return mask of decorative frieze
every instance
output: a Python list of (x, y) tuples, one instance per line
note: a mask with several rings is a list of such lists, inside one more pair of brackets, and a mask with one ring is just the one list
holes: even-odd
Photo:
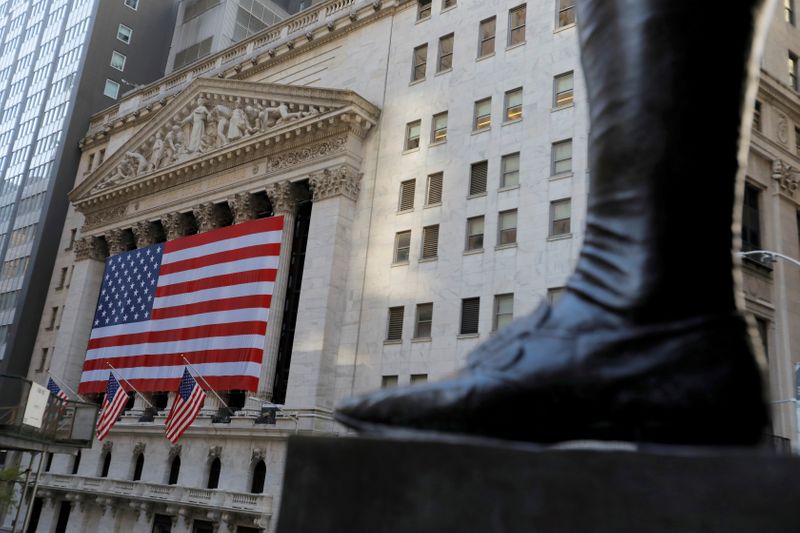
[(360, 189), (360, 181), (362, 174), (356, 171), (348, 165), (341, 165), (341, 166), (325, 170), (319, 173), (311, 174), (309, 184), (315, 202), (341, 195), (342, 195), (356, 202)]
[(173, 240), (184, 236), (188, 234), (191, 228), (189, 222), (184, 214), (177, 212), (173, 212), (165, 215), (162, 219), (162, 225), (166, 233), (167, 240)]
[(127, 205), (118, 205), (107, 208), (86, 213), (84, 226), (88, 229), (100, 227), (109, 224), (113, 223), (124, 218), (127, 210)]
[(267, 172), (272, 173), (330, 155), (345, 151), (347, 146), (347, 135), (342, 135), (305, 147), (281, 153), (269, 158), (267, 164)]
[(156, 243), (156, 234), (155, 229), (152, 223), (148, 221), (139, 221), (132, 228), (137, 248), (147, 247)]
[(274, 215), (294, 214), (298, 200), (298, 196), (294, 187), (288, 180), (283, 182), (273, 183), (266, 186), (266, 193), (270, 201), (272, 209)]
[(800, 186), (800, 173), (789, 165), (778, 159), (774, 159), (772, 166), (772, 177), (778, 184), (781, 191), (792, 197)]

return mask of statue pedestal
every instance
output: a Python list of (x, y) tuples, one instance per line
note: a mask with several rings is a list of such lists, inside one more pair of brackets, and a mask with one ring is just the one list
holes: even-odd
[(477, 441), (468, 443), (377, 439), (295, 437), (290, 440), (277, 533), (394, 533), (407, 532), (454, 533), (483, 532), (487, 533), (612, 532), (632, 531), (661, 532), (800, 532), (800, 458), (753, 449), (708, 449), (663, 447), (634, 452), (609, 449), (557, 449)]

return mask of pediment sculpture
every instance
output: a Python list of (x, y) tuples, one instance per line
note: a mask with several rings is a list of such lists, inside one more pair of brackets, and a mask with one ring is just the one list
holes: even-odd
[(772, 178), (777, 181), (781, 190), (791, 196), (800, 188), (800, 172), (799, 172), (786, 163), (779, 159), (774, 159), (772, 165)]
[(264, 133), (292, 122), (320, 114), (326, 111), (325, 107), (256, 98), (236, 98), (231, 101), (229, 97), (205, 93), (183, 109), (188, 115), (182, 117), (180, 112), (160, 128), (136, 149), (125, 151), (115, 167), (95, 186), (95, 190), (102, 190), (172, 165), (212, 151), (256, 134)]

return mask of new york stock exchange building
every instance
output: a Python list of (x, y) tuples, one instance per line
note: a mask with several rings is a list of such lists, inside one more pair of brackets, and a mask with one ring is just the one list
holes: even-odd
[[(468, 352), (514, 318), (528, 313), (543, 299), (557, 299), (579, 251), (587, 187), (587, 116), (572, 3), (563, 1), (329, 0), (121, 98), (117, 104), (93, 117), (81, 145), (82, 156), (29, 375), (42, 384), (49, 373), (88, 398), (103, 395), (110, 368), (138, 390), (106, 438), (78, 455), (57, 454), (48, 460), (37, 494), (37, 531), (160, 532), (164, 531), (267, 532), (275, 528), (281, 489), (287, 440), (293, 434), (340, 434), (344, 430), (332, 421), (332, 409), (338, 399), (377, 388), (439, 379), (461, 367)], [(212, 386), (198, 417), (173, 445), (165, 436), (164, 425), (187, 363)], [(243, 243), (224, 250), (213, 248), (222, 237), (235, 244), (262, 227), (270, 227), (270, 241), (251, 247), (267, 250), (269, 273), (247, 279), (247, 269), (215, 271), (221, 263), (245, 263), (253, 257)], [(154, 271), (135, 266), (149, 252), (161, 254), (159, 288), (115, 298), (114, 269), (127, 262), (124, 277), (149, 283)], [(169, 276), (207, 298), (195, 301), (160, 285)], [(216, 335), (192, 336), (196, 323), (214, 324)], [(752, 178), (776, 189), (768, 166)], [(184, 262), (201, 273), (190, 281), (179, 278)], [(187, 244), (206, 249), (203, 256), (183, 256)], [(167, 331), (151, 325), (161, 320), (180, 324)], [(119, 331), (113, 342), (98, 337), (100, 331)], [(796, 154), (780, 155), (790, 165)]]

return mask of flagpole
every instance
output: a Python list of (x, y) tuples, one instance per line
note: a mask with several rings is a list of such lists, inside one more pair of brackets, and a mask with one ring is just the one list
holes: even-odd
[(211, 386), (206, 380), (188, 360), (182, 353), (181, 357), (187, 365), (189, 369), (193, 371), (205, 384), (223, 406), (230, 412), (230, 408)]
[(48, 373), (49, 378), (58, 379), (56, 380), (60, 383), (56, 383), (59, 384), (65, 388), (71, 393), (82, 401), (85, 402), (90, 403), (84, 398), (68, 386), (65, 382), (61, 381), (61, 378), (56, 376), (49, 372)]
[(112, 372), (116, 372), (119, 377), (126, 383), (130, 386), (133, 391), (152, 409), (157, 409), (126, 379), (118, 373), (117, 369), (116, 369), (106, 360), (107, 365), (112, 369)]

